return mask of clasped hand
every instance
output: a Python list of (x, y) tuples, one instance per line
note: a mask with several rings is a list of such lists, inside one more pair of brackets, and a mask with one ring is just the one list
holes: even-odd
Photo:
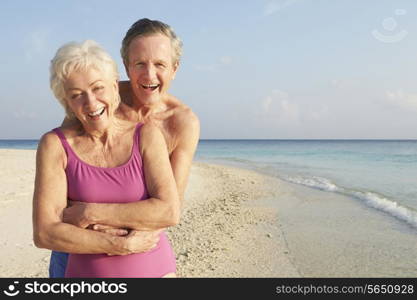
[(63, 221), (81, 228), (94, 230), (100, 232), (121, 238), (121, 250), (117, 251), (114, 253), (109, 253), (109, 255), (122, 255), (145, 252), (149, 251), (156, 247), (160, 238), (160, 233), (164, 230), (141, 231), (125, 228), (120, 228), (109, 225), (97, 224), (92, 224), (88, 217), (88, 207), (90, 204), (78, 201), (70, 201), (69, 206), (63, 210)]

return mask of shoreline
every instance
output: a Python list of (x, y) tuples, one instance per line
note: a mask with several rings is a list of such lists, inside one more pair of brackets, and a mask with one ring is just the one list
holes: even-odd
[[(264, 195), (262, 188), (264, 176), (251, 171), (194, 162), (192, 168), (186, 193), (183, 214), (179, 225), (168, 230), (168, 235), (172, 243), (177, 259), (177, 273), (179, 277), (221, 278), (226, 277), (300, 277), (290, 260), (284, 239), (277, 224), (277, 210), (260, 204), (255, 201)], [(32, 200), (35, 169), (35, 160), (36, 150), (0, 149), (0, 225), (3, 231), (2, 251), (3, 257), (0, 261), (0, 277), (48, 277), (48, 270), (50, 250), (35, 248), (32, 239)]]
[[(414, 250), (417, 243), (417, 229), (412, 225), (385, 212), (368, 205), (360, 199), (346, 195), (335, 193), (285, 181), (247, 166), (247, 170), (263, 176), (264, 195), (255, 201), (279, 212), (277, 223), (283, 236), (291, 263), (301, 277), (325, 277), (330, 278), (353, 277), (417, 277), (417, 269), (414, 263), (417, 259), (417, 254)], [(232, 165), (231, 169), (240, 170), (245, 167)]]
[[(337, 277), (417, 277), (417, 269), (412, 262), (417, 260), (417, 254), (414, 250), (417, 243), (417, 230), (394, 218), (388, 218), (385, 213), (369, 207), (362, 202), (349, 197), (286, 182), (278, 178), (262, 174), (256, 171), (235, 167), (195, 161), (192, 166), (180, 224), (167, 230), (177, 259), (177, 276), (185, 278), (236, 278)], [(3, 253), (0, 263), (0, 277), (47, 277), (50, 251), (33, 246), (31, 213), (36, 150), (11, 150), (0, 149), (0, 225), (3, 231), (2, 249)]]

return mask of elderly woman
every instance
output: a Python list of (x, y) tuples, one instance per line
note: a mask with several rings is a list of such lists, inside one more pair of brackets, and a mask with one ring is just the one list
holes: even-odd
[[(65, 45), (59, 49), (51, 63), (51, 87), (56, 97), (64, 107), (68, 117), (78, 119), (82, 126), (82, 130), (60, 127), (45, 134), (40, 141), (37, 153), (37, 162), (33, 208), (34, 238), (36, 246), (70, 253), (65, 277), (156, 277), (173, 276), (175, 272), (175, 256), (164, 232), (159, 233), (157, 246), (150, 251), (143, 253), (144, 246), (137, 243), (138, 233), (128, 228), (137, 228), (139, 223), (145, 230), (156, 230), (177, 224), (179, 220), (180, 204), (164, 138), (159, 129), (151, 124), (137, 124), (119, 117), (118, 73), (116, 65), (109, 55), (91, 40), (80, 44), (72, 43)], [(123, 208), (130, 213), (136, 222), (117, 225), (127, 228), (128, 235), (123, 236), (110, 234), (79, 227), (63, 222), (63, 210), (68, 206), (68, 200), (93, 203), (99, 208), (100, 203), (125, 203)]]

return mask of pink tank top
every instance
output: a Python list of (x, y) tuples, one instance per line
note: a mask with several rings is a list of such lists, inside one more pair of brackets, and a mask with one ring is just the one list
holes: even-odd
[[(95, 203), (123, 203), (143, 200), (148, 198), (143, 169), (142, 158), (139, 149), (140, 129), (143, 124), (138, 124), (135, 129), (133, 145), (129, 160), (121, 166), (111, 168), (97, 167), (82, 161), (72, 149), (61, 130), (57, 127), (53, 130), (60, 139), (67, 156), (67, 166), (65, 170), (67, 177), (67, 183), (68, 199), (76, 201)], [(166, 235), (162, 231), (157, 247), (148, 252), (121, 256), (109, 256), (105, 254), (70, 254), (66, 271), (65, 277), (161, 277), (167, 273), (176, 272), (175, 257)]]

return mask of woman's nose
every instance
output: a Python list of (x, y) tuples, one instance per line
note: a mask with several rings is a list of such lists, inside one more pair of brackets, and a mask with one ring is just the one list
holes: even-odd
[(97, 100), (96, 96), (93, 92), (89, 91), (91, 92), (87, 92), (85, 96), (85, 104), (89, 106), (89, 107), (93, 107), (97, 104)]

